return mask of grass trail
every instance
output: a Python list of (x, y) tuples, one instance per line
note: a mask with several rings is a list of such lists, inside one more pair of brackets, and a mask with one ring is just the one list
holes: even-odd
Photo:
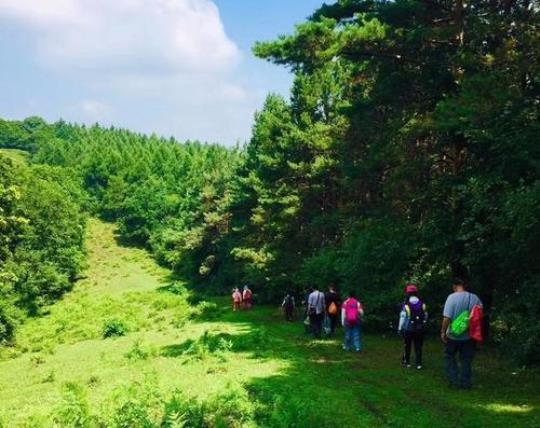
[[(284, 323), (278, 310), (268, 307), (257, 308), (251, 312), (231, 313), (225, 299), (189, 306), (190, 294), (172, 279), (168, 271), (157, 266), (143, 250), (123, 247), (116, 242), (113, 226), (92, 219), (88, 233), (89, 265), (85, 276), (65, 298), (52, 306), (46, 316), (30, 320), (19, 329), (16, 346), (2, 351), (0, 365), (0, 420), (7, 426), (52, 426), (54, 413), (65, 406), (65, 384), (77, 385), (84, 393), (93, 414), (107, 413), (124, 390), (135, 386), (166, 397), (178, 390), (186, 396), (201, 400), (215, 394), (241, 390), (251, 403), (249, 423), (228, 422), (230, 426), (295, 427), (333, 427), (343, 423), (349, 426), (428, 427), (540, 427), (540, 378), (537, 372), (516, 370), (499, 361), (487, 351), (480, 351), (476, 366), (476, 389), (466, 394), (448, 390), (443, 382), (441, 346), (435, 341), (427, 342), (426, 369), (420, 372), (401, 369), (398, 364), (400, 345), (398, 337), (366, 336), (363, 355), (341, 352), (339, 340), (310, 341), (303, 335), (301, 324)], [(121, 324), (127, 331), (123, 337), (103, 339), (103, 330), (112, 324)]]

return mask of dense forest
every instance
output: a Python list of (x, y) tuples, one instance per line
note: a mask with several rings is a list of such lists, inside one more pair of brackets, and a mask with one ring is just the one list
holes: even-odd
[[(262, 300), (274, 300), (287, 289), (299, 291), (312, 284), (356, 290), (364, 302), (372, 328), (386, 328), (406, 281), (416, 281), (435, 313), (447, 295), (452, 276), (463, 277), (485, 302), (492, 337), (522, 362), (539, 362), (540, 328), (530, 321), (540, 317), (540, 4), (530, 0), (450, 1), (397, 0), (393, 1), (341, 0), (330, 6), (323, 6), (291, 34), (254, 46), (255, 55), (291, 69), (295, 77), (289, 100), (271, 94), (256, 116), (251, 139), (245, 147), (232, 149), (192, 142), (185, 143), (99, 126), (86, 127), (59, 122), (50, 125), (37, 118), (0, 122), (0, 146), (29, 151), (33, 164), (27, 168), (3, 159), (0, 169), (1, 291), (10, 297), (0, 309), (4, 337), (9, 331), (14, 311), (33, 311), (65, 290), (80, 271), (82, 210), (117, 222), (123, 239), (148, 247), (158, 260), (208, 292), (228, 292), (233, 285), (250, 284)], [(59, 240), (43, 239), (44, 233)], [(28, 263), (29, 256), (41, 263)]]
[(85, 199), (81, 186), (75, 177), (61, 168), (42, 165), (27, 166), (19, 160), (0, 156), (0, 343), (12, 338), (16, 327), (27, 315), (39, 315), (44, 307), (53, 302), (69, 289), (83, 267), (85, 259), (83, 248), (84, 228), (86, 215), (83, 211)]

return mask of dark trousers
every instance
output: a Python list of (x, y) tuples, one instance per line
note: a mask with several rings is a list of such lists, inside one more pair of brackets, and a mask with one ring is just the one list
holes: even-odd
[(317, 338), (321, 338), (322, 332), (322, 325), (324, 317), (324, 313), (319, 313), (321, 314), (310, 314), (310, 321), (312, 332), (316, 339)]
[(338, 315), (336, 314), (328, 314), (329, 321), (330, 325), (330, 334), (333, 335), (334, 335), (338, 324)]
[[(476, 342), (472, 340), (459, 341), (448, 339), (445, 349), (445, 360), (446, 372), (449, 383), (454, 386), (459, 386), (468, 389), (472, 387), (472, 362), (475, 354), (476, 346)], [(461, 373), (459, 376), (459, 370), (456, 358), (458, 354), (461, 367)]]
[(294, 306), (290, 305), (286, 305), (284, 309), (285, 315), (287, 321), (293, 321), (294, 315)]
[(422, 366), (422, 354), (424, 338), (424, 332), (413, 332), (405, 331), (404, 334), (404, 349), (403, 356), (402, 360), (403, 364), (410, 364), (411, 349), (414, 343), (415, 361), (417, 366)]

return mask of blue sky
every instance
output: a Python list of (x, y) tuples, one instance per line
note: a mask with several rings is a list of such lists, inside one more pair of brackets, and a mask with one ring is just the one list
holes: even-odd
[(181, 140), (196, 139), (231, 145), (249, 138), (254, 112), (261, 107), (267, 92), (287, 94), (291, 83), (291, 75), (284, 69), (252, 57), (251, 47), (255, 41), (273, 39), (279, 34), (288, 33), (322, 4), (324, 0), (113, 0), (0, 0), (0, 117), (18, 119), (37, 114), (52, 122), (60, 118), (74, 122), (111, 124), (142, 132), (175, 137)]

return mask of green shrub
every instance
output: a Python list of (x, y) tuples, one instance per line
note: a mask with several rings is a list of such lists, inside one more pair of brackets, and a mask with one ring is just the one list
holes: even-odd
[(271, 414), (267, 426), (274, 428), (302, 428), (307, 427), (330, 428), (336, 426), (335, 413), (335, 409), (329, 408), (327, 412), (321, 409), (321, 403), (316, 401), (309, 401), (297, 399), (290, 397), (277, 397), (274, 401)]
[(79, 385), (75, 383), (66, 383), (63, 387), (61, 404), (54, 410), (53, 419), (56, 423), (62, 426), (77, 427), (88, 427), (91, 423), (93, 419), (90, 414), (88, 403), (84, 389)]
[(261, 327), (248, 334), (242, 336), (238, 336), (233, 343), (233, 347), (235, 351), (253, 352), (257, 358), (265, 351), (269, 349), (269, 343), (271, 339), (266, 329)]
[(155, 379), (151, 377), (146, 377), (143, 384), (135, 383), (118, 387), (105, 403), (102, 412), (104, 415), (101, 425), (114, 428), (149, 428), (158, 426), (162, 411), (163, 403), (159, 393)]
[(185, 355), (189, 355), (196, 359), (202, 360), (207, 358), (212, 355), (220, 354), (225, 351), (229, 351), (233, 346), (230, 335), (222, 334), (215, 335), (205, 331), (203, 335), (199, 337), (196, 341), (191, 342), (188, 348), (184, 352)]
[(246, 390), (239, 385), (229, 384), (225, 393), (218, 394), (207, 399), (205, 403), (206, 415), (207, 426), (229, 428), (242, 427), (253, 419), (253, 405), (247, 394)]
[(155, 353), (154, 349), (148, 346), (145, 346), (139, 338), (133, 344), (132, 348), (124, 355), (130, 360), (145, 360)]
[(222, 309), (218, 307), (217, 303), (205, 301), (201, 301), (195, 306), (190, 309), (190, 316), (189, 314), (190, 319), (213, 320), (219, 317), (222, 313)]
[(509, 303), (494, 311), (495, 315), (492, 326), (492, 336), (495, 341), (501, 345), (502, 350), (513, 358), (517, 362), (521, 364), (540, 364), (540, 328), (536, 322), (530, 322), (540, 317), (540, 308), (538, 303), (540, 294), (540, 278), (535, 278), (521, 287), (521, 293), (516, 293), (512, 296), (505, 296), (504, 300)]
[(108, 319), (104, 324), (102, 331), (103, 338), (116, 337), (124, 336), (127, 333), (128, 329), (126, 325), (122, 320), (114, 319)]
[(197, 400), (190, 399), (179, 392), (175, 393), (172, 398), (165, 403), (164, 408), (164, 414), (162, 426), (169, 428), (174, 428), (178, 427), (187, 428), (196, 428), (221, 427), (233, 428), (246, 426), (249, 422), (253, 421), (253, 406), (250, 401), (246, 391), (239, 385), (228, 385), (226, 393), (214, 395), (201, 402)]
[(199, 401), (187, 398), (181, 393), (177, 391), (164, 405), (164, 415), (162, 423), (162, 426), (168, 428), (199, 428), (206, 427), (205, 420), (205, 410), (203, 405)]

